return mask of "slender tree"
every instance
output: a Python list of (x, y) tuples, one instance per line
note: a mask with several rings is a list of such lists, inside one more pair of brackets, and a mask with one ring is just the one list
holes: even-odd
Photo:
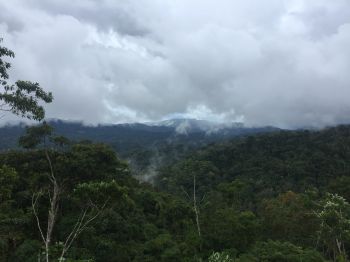
[[(40, 144), (43, 148), (44, 154), (48, 164), (48, 177), (49, 183), (48, 187), (42, 188), (37, 192), (34, 192), (32, 196), (32, 209), (40, 235), (44, 245), (45, 261), (49, 262), (50, 260), (53, 237), (53, 233), (58, 217), (59, 208), (62, 196), (68, 191), (65, 185), (65, 180), (56, 175), (55, 169), (50, 155), (54, 151), (49, 149), (49, 143), (55, 143), (59, 145), (67, 144), (68, 140), (63, 137), (56, 137), (52, 136), (52, 127), (45, 122), (37, 126), (27, 127), (27, 133), (19, 139), (19, 144), (23, 147), (29, 149), (34, 148)], [(84, 183), (78, 185), (74, 190), (75, 194), (78, 195), (78, 199), (83, 199), (83, 204), (80, 205), (81, 212), (71, 230), (61, 245), (61, 251), (58, 260), (63, 262), (67, 253), (78, 236), (103, 212), (110, 197), (105, 197), (104, 193), (109, 192), (108, 195), (119, 194), (121, 190), (115, 181), (110, 182)], [(49, 202), (47, 214), (46, 230), (44, 230), (38, 211), (39, 200), (45, 196), (48, 198)]]
[(350, 238), (350, 204), (342, 197), (336, 194), (330, 194), (328, 193), (325, 199), (319, 204), (323, 207), (316, 213), (320, 221), (320, 229), (318, 233), (319, 238), (318, 243), (322, 244), (326, 247), (333, 258), (333, 261), (339, 261), (343, 262), (348, 261), (346, 246)]

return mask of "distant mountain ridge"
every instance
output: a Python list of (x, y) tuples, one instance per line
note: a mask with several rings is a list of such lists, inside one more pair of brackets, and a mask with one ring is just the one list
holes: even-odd
[[(194, 150), (206, 145), (217, 142), (222, 142), (237, 137), (262, 133), (274, 132), (281, 129), (270, 127), (264, 127), (248, 128), (239, 123), (234, 123), (220, 124), (202, 120), (188, 119), (174, 119), (152, 123), (138, 123), (107, 125), (87, 126), (77, 122), (68, 122), (60, 120), (52, 120), (48, 122), (54, 129), (54, 134), (64, 136), (74, 141), (88, 140), (94, 142), (99, 142), (107, 144), (114, 148), (120, 157), (128, 161), (136, 174), (142, 174), (148, 176), (154, 176), (158, 167), (180, 159)], [(10, 125), (0, 128), (0, 151), (18, 148), (18, 138), (25, 133), (25, 125), (19, 124), (17, 125)]]
[[(106, 125), (88, 126), (78, 122), (70, 122), (59, 120), (50, 120), (49, 124), (53, 126), (56, 134), (65, 136), (72, 140), (90, 140), (94, 142), (101, 142), (109, 144), (114, 147), (119, 151), (123, 152), (136, 146), (141, 147), (147, 147), (161, 141), (187, 142), (190, 141), (195, 143), (201, 141), (213, 142), (215, 141), (248, 134), (262, 133), (276, 131), (280, 129), (273, 127), (258, 127), (250, 128), (246, 127), (241, 123), (217, 123), (204, 120), (188, 119), (173, 119), (158, 122), (140, 123), (131, 123)], [(12, 148), (17, 146), (17, 140), (25, 131), (25, 125), (22, 123), (17, 125), (8, 125), (0, 128), (0, 150)]]

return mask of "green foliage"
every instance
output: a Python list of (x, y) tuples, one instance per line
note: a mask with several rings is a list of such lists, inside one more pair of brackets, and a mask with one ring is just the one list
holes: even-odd
[(10, 259), (10, 261), (20, 261), (37, 262), (38, 260), (38, 255), (40, 254), (41, 250), (41, 242), (36, 240), (28, 239), (22, 242), (17, 248), (15, 253)]
[[(0, 154), (0, 192), (1, 196), (0, 211), (0, 261), (34, 261), (42, 250), (41, 242), (31, 207), (31, 199), (33, 192), (49, 190), (50, 186), (46, 152), (50, 156), (57, 181), (64, 188), (52, 241), (52, 259), (59, 254), (64, 240), (74, 227), (79, 217), (86, 210), (86, 220), (99, 213), (98, 219), (86, 226), (66, 255), (67, 261), (197, 261), (237, 261), (241, 262), (260, 261), (274, 262), (325, 261), (325, 257), (334, 261), (346, 261), (348, 257), (350, 222), (350, 209), (347, 201), (350, 167), (348, 160), (350, 156), (350, 127), (339, 127), (318, 132), (285, 132), (247, 138), (205, 148), (186, 159), (163, 169), (157, 181), (157, 187), (137, 181), (131, 176), (128, 164), (117, 157), (113, 149), (103, 144), (85, 143), (74, 144), (61, 137), (55, 141), (50, 128), (43, 125), (29, 130), (22, 144), (29, 148), (39, 145), (36, 150), (8, 151)], [(46, 217), (50, 196), (43, 194), (37, 211), (41, 222)], [(196, 192), (201, 235), (198, 234), (192, 198), (194, 191), (193, 177), (196, 177)], [(40, 146), (45, 141), (46, 149)]]
[[(197, 190), (202, 198), (200, 218), (203, 236), (201, 241), (204, 257), (217, 250), (230, 250), (245, 259), (249, 256), (253, 256), (252, 261), (261, 261), (258, 255), (252, 255), (250, 250), (256, 242), (272, 239), (276, 243), (290, 243), (286, 245), (278, 244), (282, 250), (286, 246), (296, 254), (311, 251), (316, 245), (325, 257), (334, 259), (347, 259), (348, 237), (346, 220), (348, 216), (344, 204), (342, 212), (330, 211), (328, 216), (341, 220), (339, 216), (342, 213), (344, 221), (334, 228), (325, 228), (326, 223), (322, 224), (316, 210), (321, 210), (319, 201), (328, 190), (348, 197), (348, 189), (350, 169), (350, 126), (340, 126), (315, 132), (305, 131), (292, 131), (254, 136), (220, 144), (215, 144), (198, 151), (183, 161), (163, 168), (155, 182), (159, 189), (167, 191), (177, 196), (181, 196), (185, 199), (184, 191), (192, 193), (192, 178), (194, 174), (197, 179)], [(300, 247), (302, 251), (298, 253), (294, 247)], [(280, 261), (269, 257), (267, 261)], [(312, 255), (309, 261), (317, 261)], [(299, 261), (292, 256), (291, 261)]]
[(210, 209), (202, 216), (203, 245), (206, 250), (221, 250), (234, 248), (240, 252), (244, 252), (256, 241), (260, 228), (259, 222), (254, 214), (250, 211), (238, 212), (231, 208), (221, 208), (216, 210)]
[(94, 205), (103, 205), (109, 201), (110, 199), (119, 200), (123, 197), (122, 201), (129, 201), (127, 194), (127, 189), (120, 186), (118, 184), (115, 180), (110, 181), (88, 182), (78, 184), (74, 190), (73, 197), (77, 199), (82, 205), (87, 204), (94, 203)]
[(52, 138), (52, 142), (55, 143), (53, 144), (62, 148), (66, 146), (68, 146), (72, 144), (72, 142), (67, 138), (63, 136), (56, 136)]
[(196, 181), (198, 197), (200, 198), (204, 195), (207, 190), (208, 186), (217, 183), (218, 175), (219, 170), (212, 163), (208, 161), (192, 159), (191, 158), (173, 166), (169, 167), (169, 170), (165, 170), (163, 171), (173, 175), (162, 178), (159, 178), (159, 186), (165, 190), (172, 193), (179, 195), (183, 194), (185, 189), (186, 192), (192, 192), (193, 188), (193, 176), (196, 176)]
[(11, 198), (13, 190), (15, 186), (15, 184), (18, 180), (18, 176), (17, 173), (14, 168), (11, 168), (5, 165), (0, 168), (0, 203), (2, 203), (7, 200)]
[[(9, 78), (7, 70), (11, 67), (10, 63), (3, 60), (3, 56), (4, 57), (14, 58), (14, 52), (4, 47), (0, 46), (0, 85), (3, 90), (0, 94), (0, 100), (2, 104), (0, 108), (1, 111), (6, 111), (11, 112), (22, 117), (25, 117), (29, 119), (42, 120), (45, 116), (45, 112), (43, 106), (40, 105), (40, 102), (51, 103), (53, 99), (52, 92), (46, 92), (42, 89), (38, 83), (34, 83), (27, 81), (18, 80), (12, 85), (7, 82)], [(0, 43), (3, 41), (0, 37)]]
[(146, 260), (150, 255), (156, 259), (160, 261), (177, 261), (181, 254), (179, 249), (177, 246), (175, 241), (173, 241), (171, 235), (167, 234), (161, 234), (156, 237), (156, 238), (149, 241), (145, 243), (144, 252)]
[[(60, 243), (66, 239), (84, 210), (87, 211), (85, 220), (94, 217), (104, 205), (103, 211), (93, 223), (88, 224), (73, 244), (66, 257), (70, 261), (85, 261), (89, 260), (98, 261), (178, 261), (178, 257), (184, 257), (189, 261), (196, 256), (197, 244), (191, 237), (194, 228), (192, 210), (185, 202), (177, 198), (156, 191), (148, 185), (140, 183), (131, 177), (127, 165), (117, 158), (113, 150), (107, 146), (99, 144), (75, 144), (64, 150), (48, 150), (57, 180), (60, 184), (64, 185), (64, 192), (61, 196), (61, 202), (52, 242), (51, 257), (58, 256), (62, 247)], [(0, 154), (0, 164), (5, 167), (1, 170), (7, 176), (1, 176), (2, 180), (12, 181), (13, 186), (3, 186), (4, 194), (8, 200), (1, 206), (0, 215), (0, 240), (1, 252), (8, 261), (23, 261), (23, 257), (37, 261), (41, 240), (31, 208), (31, 201), (32, 193), (40, 189), (50, 188), (50, 184), (47, 174), (49, 168), (43, 149), (32, 151), (12, 151)], [(48, 204), (48, 195), (42, 195), (37, 211), (41, 221), (45, 221)], [(16, 170), (16, 178), (12, 180), (12, 175), (14, 170)], [(13, 220), (15, 215), (19, 221)]]
[(6, 112), (7, 110), (19, 116), (29, 118), (27, 119), (42, 120), (45, 116), (45, 111), (43, 107), (39, 103), (40, 100), (46, 103), (51, 103), (53, 99), (52, 93), (47, 93), (40, 87), (38, 83), (34, 83), (27, 81), (18, 81), (13, 85), (3, 85), (4, 92), (0, 94), (0, 100), (4, 102), (7, 106)]
[(249, 253), (241, 256), (238, 261), (241, 262), (251, 262), (255, 261), (268, 262), (298, 262), (302, 261), (313, 262), (320, 262), (325, 261), (321, 254), (314, 250), (310, 249), (304, 249), (300, 247), (287, 242), (273, 241), (269, 241), (265, 242), (261, 242), (257, 243)]
[[(9, 77), (7, 71), (11, 66), (11, 64), (9, 62), (3, 61), (2, 57), (10, 57), (14, 58), (15, 55), (14, 52), (5, 47), (1, 46), (0, 47), (0, 78), (3, 79), (8, 79)], [(1, 39), (0, 37), (0, 44), (3, 40), (2, 37)], [(4, 83), (2, 84), (7, 84), (5, 83)]]
[[(169, 192), (174, 192), (183, 186), (186, 191), (191, 190), (191, 172), (196, 172), (198, 179), (198, 187), (205, 191), (210, 191), (222, 183), (230, 183), (237, 179), (250, 186), (249, 190), (254, 193), (251, 203), (258, 202), (262, 199), (274, 197), (289, 190), (295, 192), (304, 192), (312, 187), (323, 188), (328, 187), (331, 181), (335, 181), (336, 177), (347, 176), (350, 172), (350, 165), (348, 159), (350, 159), (350, 126), (339, 126), (319, 131), (284, 131), (239, 139), (206, 147), (193, 154), (185, 160), (162, 169), (156, 183), (158, 187)], [(197, 168), (202, 162), (207, 169)]]
[(53, 130), (51, 126), (45, 122), (41, 124), (36, 126), (34, 126), (26, 127), (26, 134), (20, 137), (19, 140), (19, 145), (27, 149), (33, 148), (43, 143), (45, 144), (50, 136), (51, 136)]
[(243, 181), (239, 179), (235, 179), (234, 181), (226, 183), (221, 183), (217, 186), (216, 190), (221, 193), (222, 199), (222, 201), (226, 203), (227, 205), (239, 210), (249, 209), (253, 199), (253, 193), (254, 195), (252, 184), (245, 181)]
[(333, 256), (341, 261), (347, 261), (347, 255), (346, 244), (350, 244), (350, 204), (342, 197), (336, 194), (327, 194), (324, 200), (320, 201), (320, 209), (317, 213), (317, 217), (319, 218), (320, 222), (320, 229), (318, 233), (319, 240), (323, 243)]
[(265, 234), (268, 238), (288, 241), (297, 244), (302, 244), (308, 246), (312, 246), (316, 241), (315, 236), (318, 229), (317, 217), (314, 212), (316, 205), (307, 194), (298, 194), (288, 190), (288, 192), (281, 194), (276, 198), (262, 201), (261, 215), (263, 219)]
[(230, 255), (224, 252), (215, 252), (208, 258), (208, 262), (234, 262), (234, 261), (230, 256)]

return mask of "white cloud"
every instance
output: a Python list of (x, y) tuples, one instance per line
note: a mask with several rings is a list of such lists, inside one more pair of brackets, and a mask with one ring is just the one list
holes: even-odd
[(225, 121), (243, 120), (250, 125), (275, 125), (284, 127), (319, 126), (350, 122), (350, 79), (348, 75), (350, 68), (350, 3), (346, 0), (329, 1), (323, 0), (270, 0), (266, 1), (252, 0), (189, 1), (185, 0), (173, 1), (169, 0), (121, 1), (104, 0), (70, 1), (13, 0), (0, 2), (0, 35), (4, 37), (4, 44), (16, 52), (16, 57), (13, 61), (12, 77), (37, 81), (44, 87), (54, 93), (55, 102), (47, 107), (48, 117), (79, 120), (89, 123), (158, 120), (170, 115), (181, 115), (205, 119)]

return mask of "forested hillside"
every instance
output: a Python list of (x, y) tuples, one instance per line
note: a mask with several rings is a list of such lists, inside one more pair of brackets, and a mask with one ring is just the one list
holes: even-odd
[[(350, 197), (348, 189), (350, 184), (350, 126), (341, 126), (320, 131), (287, 131), (251, 136), (205, 147), (180, 162), (162, 168), (154, 186), (139, 182), (131, 176), (127, 163), (120, 160), (113, 149), (105, 145), (88, 142), (73, 143), (66, 139), (53, 136), (48, 125), (28, 129), (27, 134), (20, 139), (20, 144), (27, 149), (3, 152), (0, 156), (1, 175), (0, 192), (1, 203), (0, 222), (0, 261), (36, 261), (47, 254), (50, 260), (65, 259), (69, 261), (277, 261), (348, 261), (350, 238)], [(48, 146), (44, 145), (47, 140), (53, 141)]]
[[(143, 124), (138, 123), (132, 124), (107, 125), (89, 126), (76, 122), (68, 122), (57, 120), (48, 122), (54, 129), (54, 133), (58, 136), (63, 136), (73, 141), (89, 141), (108, 144), (116, 151), (121, 158), (129, 162), (133, 174), (138, 176), (142, 179), (147, 180), (154, 176), (158, 168), (162, 165), (170, 164), (180, 159), (190, 152), (201, 147), (214, 142), (223, 141), (236, 137), (245, 136), (251, 134), (274, 132), (277, 128), (270, 127), (248, 128), (241, 125), (220, 125), (206, 121), (184, 119), (175, 120), (155, 123)], [(0, 151), (16, 148), (20, 149), (18, 142), (19, 137), (25, 133), (26, 127), (23, 123), (19, 125), (8, 125), (0, 128)]]

